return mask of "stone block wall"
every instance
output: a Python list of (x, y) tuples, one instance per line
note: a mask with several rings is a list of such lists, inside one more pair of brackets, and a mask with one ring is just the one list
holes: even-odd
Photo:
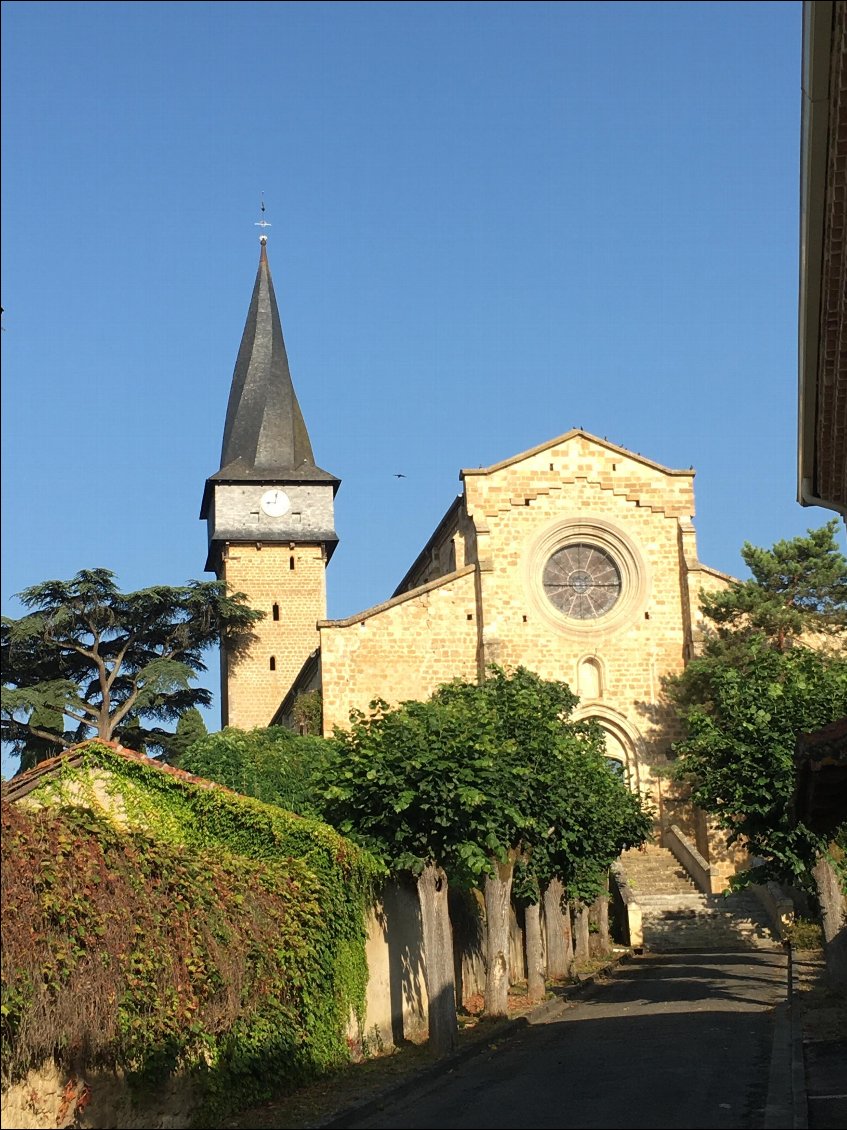
[(464, 497), (460, 496), (453, 503), (397, 589), (395, 595), (409, 591), (471, 564), (477, 561), (476, 529), (466, 510)]
[(256, 638), (247, 657), (237, 663), (222, 655), (222, 724), (246, 729), (268, 725), (303, 664), (319, 642), (317, 623), (326, 616), (325, 555), (321, 545), (254, 544), (228, 544), (221, 563), (221, 576), (234, 590), (247, 593), (251, 607), (265, 611), (265, 618), (253, 629)]
[[(564, 680), (581, 695), (580, 715), (597, 717), (608, 731), (610, 752), (626, 761), (632, 785), (651, 786), (650, 764), (662, 761), (676, 730), (662, 695), (662, 677), (682, 671), (690, 638), (687, 565), (681, 549), (680, 525), (689, 527), (694, 505), (691, 472), (669, 471), (579, 434), (487, 470), (463, 471), (468, 509), (476, 527), (479, 559), (484, 661), (509, 666), (523, 664), (544, 677)], [(545, 561), (562, 541), (583, 540), (607, 548), (622, 566), (623, 589), (615, 608), (599, 620), (573, 621), (552, 607), (540, 583)]]
[(330, 734), (334, 725), (347, 726), (351, 708), (366, 711), (370, 702), (378, 696), (393, 705), (407, 699), (425, 699), (442, 683), (456, 677), (474, 681), (478, 674), (477, 622), (478, 616), (474, 566), (470, 566), (346, 620), (324, 621), (319, 624), (323, 689), (324, 733)]

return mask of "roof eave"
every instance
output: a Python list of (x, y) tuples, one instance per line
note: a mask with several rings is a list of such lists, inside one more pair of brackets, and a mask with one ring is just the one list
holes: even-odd
[(693, 478), (696, 472), (692, 469), (672, 469), (632, 451), (586, 431), (582, 428), (577, 428), (488, 467), (468, 468), (460, 470), (460, 480), (474, 476), (485, 476), (499, 471), (533, 456), (543, 453), (553, 447), (579, 436), (608, 449), (610, 451), (628, 458), (667, 475)]
[(391, 595), (398, 596), (404, 591), (404, 587), (417, 570), (421, 567), (440, 537), (453, 522), (457, 520), (464, 495), (459, 494), (451, 503), (447, 510), (423, 548), (419, 553)]
[(236, 485), (246, 483), (273, 486), (296, 485), (331, 485), (334, 498), (343, 480), (315, 466), (313, 474), (298, 473), (294, 470), (262, 471), (231, 473), (224, 469), (207, 478), (204, 487), (200, 511), (200, 520), (206, 519), (212, 499), (212, 494), (215, 484)]
[(204, 570), (219, 575), (223, 548), (227, 545), (260, 545), (287, 544), (291, 546), (299, 544), (308, 544), (321, 545), (326, 553), (326, 564), (330, 561), (339, 542), (339, 538), (334, 532), (331, 534), (319, 532), (312, 536), (293, 538), (288, 534), (275, 539), (267, 536), (256, 539), (246, 539), (242, 536), (234, 537), (230, 539), (225, 537), (215, 538), (210, 542)]
[(803, 505), (832, 505), (815, 494), (816, 478), (815, 443), (817, 412), (817, 382), (819, 367), (821, 284), (825, 214), (829, 113), (829, 83), (832, 42), (833, 3), (829, 0), (803, 4), (802, 93), (801, 122), (799, 303), (798, 316), (798, 501)]

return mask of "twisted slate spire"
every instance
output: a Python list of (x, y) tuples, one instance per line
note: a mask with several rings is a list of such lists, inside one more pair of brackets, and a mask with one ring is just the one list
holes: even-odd
[(265, 480), (334, 481), (334, 477), (316, 466), (308, 433), (292, 383), (280, 319), (269, 267), (265, 240), (262, 236), (260, 258), (255, 284), (233, 376), (224, 431), (220, 469), (213, 478), (217, 480), (261, 479)]

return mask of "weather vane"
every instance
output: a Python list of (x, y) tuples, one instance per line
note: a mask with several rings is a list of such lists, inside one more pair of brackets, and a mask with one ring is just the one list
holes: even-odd
[(265, 229), (273, 225), (265, 219), (265, 206), (264, 199), (262, 194), (260, 206), (261, 210), (261, 215), (260, 220), (254, 224), (262, 229), (260, 236), (260, 242), (265, 243), (267, 240), (267, 235)]

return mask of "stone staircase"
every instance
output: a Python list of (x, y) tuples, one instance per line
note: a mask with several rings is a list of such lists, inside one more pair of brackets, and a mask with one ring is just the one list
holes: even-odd
[(724, 895), (707, 895), (699, 891), (685, 870), (670, 851), (662, 847), (648, 844), (644, 850), (633, 849), (622, 853), (621, 864), (628, 884), (641, 910), (644, 948), (649, 951), (677, 951), (770, 949), (780, 944), (768, 921), (764, 908), (751, 890)]

